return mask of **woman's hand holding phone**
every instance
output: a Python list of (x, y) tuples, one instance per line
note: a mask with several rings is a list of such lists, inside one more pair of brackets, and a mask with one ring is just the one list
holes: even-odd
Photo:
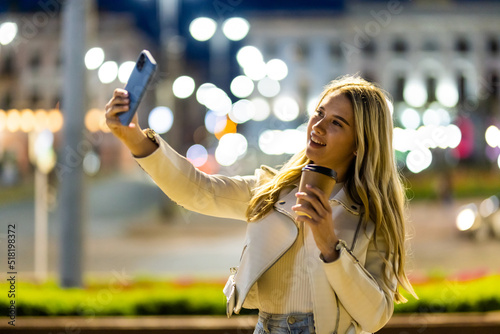
[(107, 104), (105, 108), (106, 112), (106, 123), (112, 133), (126, 145), (134, 156), (139, 157), (143, 157), (149, 155), (157, 149), (157, 145), (147, 138), (139, 126), (137, 114), (135, 114), (129, 125), (123, 125), (117, 115), (129, 110), (130, 101), (126, 90), (117, 88), (114, 92), (113, 96)]

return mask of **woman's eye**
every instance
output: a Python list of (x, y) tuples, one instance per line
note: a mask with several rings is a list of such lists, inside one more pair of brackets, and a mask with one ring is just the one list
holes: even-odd
[(332, 122), (334, 125), (342, 127), (342, 124), (336, 120), (332, 121)]
[(316, 110), (316, 113), (317, 115), (322, 117), (323, 116), (323, 112), (319, 110)]

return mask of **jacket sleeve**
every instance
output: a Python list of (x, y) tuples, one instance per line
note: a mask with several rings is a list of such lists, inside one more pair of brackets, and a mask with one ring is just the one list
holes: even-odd
[(389, 320), (393, 314), (394, 306), (394, 292), (397, 282), (395, 276), (390, 271), (390, 266), (386, 269), (391, 280), (390, 287), (385, 283), (384, 276), (384, 269), (386, 267), (382, 258), (386, 256), (385, 251), (386, 242), (381, 238), (377, 237), (377, 250), (373, 237), (369, 242), (365, 264), (364, 266), (347, 247), (345, 242), (341, 240), (337, 246), (337, 250), (340, 252), (339, 257), (336, 261), (323, 264), (327, 277), (339, 300), (347, 311), (363, 330), (372, 333), (377, 331), (383, 327)]
[(251, 197), (251, 190), (255, 183), (255, 176), (237, 177), (230, 177), (219, 175), (209, 175), (197, 169), (187, 160), (170, 147), (161, 137), (157, 136), (159, 148), (147, 157), (135, 158), (138, 163), (168, 197), (178, 204), (189, 210), (208, 215), (227, 218), (246, 220), (246, 210)]

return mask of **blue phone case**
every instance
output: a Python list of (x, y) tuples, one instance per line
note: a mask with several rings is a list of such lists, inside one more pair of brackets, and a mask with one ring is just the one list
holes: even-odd
[(143, 50), (140, 54), (135, 66), (125, 87), (129, 94), (130, 105), (129, 106), (129, 110), (118, 115), (120, 122), (124, 125), (128, 125), (136, 112), (142, 98), (143, 97), (149, 83), (150, 83), (157, 66), (156, 62), (148, 50)]

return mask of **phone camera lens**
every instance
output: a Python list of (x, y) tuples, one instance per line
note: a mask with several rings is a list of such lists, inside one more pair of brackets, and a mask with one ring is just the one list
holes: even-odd
[(144, 66), (145, 62), (145, 57), (142, 53), (137, 63), (137, 66), (138, 70), (142, 70)]

